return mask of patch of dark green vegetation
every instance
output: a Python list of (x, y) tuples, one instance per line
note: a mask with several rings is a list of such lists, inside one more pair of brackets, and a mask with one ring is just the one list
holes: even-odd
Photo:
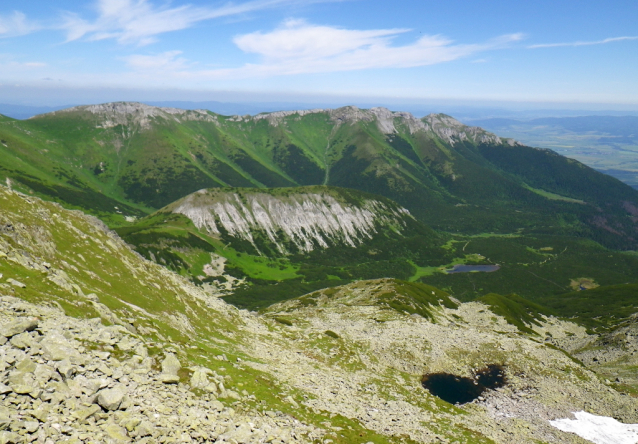
[[(526, 147), (518, 147), (514, 148), (506, 146), (478, 145), (479, 152), (489, 161), (506, 172), (522, 179), (530, 186), (574, 199), (582, 200), (589, 205), (584, 205), (561, 203), (553, 206), (565, 207), (571, 205), (571, 211), (583, 224), (587, 225), (590, 231), (589, 237), (611, 248), (624, 249), (636, 248), (635, 229), (634, 222), (628, 217), (627, 202), (632, 206), (636, 206), (636, 190), (614, 178), (594, 170), (575, 160), (564, 157), (551, 150)], [(628, 243), (628, 237), (633, 239)]]
[(288, 187), (296, 185), (288, 179), (267, 167), (242, 151), (237, 151), (230, 156), (230, 157), (234, 163), (247, 172), (255, 179), (267, 187)]
[(348, 280), (330, 280), (310, 282), (309, 283), (303, 282), (301, 278), (282, 281), (270, 281), (254, 282), (242, 288), (237, 289), (233, 294), (224, 297), (224, 300), (242, 309), (257, 310), (279, 302), (307, 294), (326, 287), (343, 285), (352, 281)]
[(418, 218), (430, 224), (433, 214), (438, 214), (445, 205), (444, 198), (430, 177), (424, 172), (418, 172), (419, 183), (413, 176), (404, 175), (397, 169), (388, 170), (388, 174), (377, 174), (377, 168), (383, 168), (384, 161), (380, 156), (362, 152), (354, 145), (348, 145), (343, 151), (341, 158), (330, 167), (329, 185), (355, 189), (369, 193), (380, 195), (393, 200), (407, 208)]
[(184, 196), (203, 188), (215, 187), (220, 185), (217, 181), (192, 164), (184, 164), (181, 169), (170, 165), (159, 165), (152, 169), (144, 168), (138, 172), (129, 171), (122, 176), (118, 184), (125, 191), (127, 198), (135, 202), (142, 203), (154, 208), (160, 208)]
[(18, 171), (5, 169), (0, 166), (0, 174), (20, 183), (29, 188), (42, 197), (73, 208), (81, 208), (92, 214), (99, 216), (114, 213), (119, 209), (128, 215), (141, 216), (147, 214), (140, 210), (129, 206), (119, 201), (117, 201), (77, 181), (71, 186), (66, 186), (61, 184), (49, 183), (39, 180), (38, 178)]
[(131, 227), (122, 227), (115, 230), (119, 234), (129, 243), (138, 246), (145, 246), (163, 248), (171, 247), (175, 249), (199, 249), (203, 251), (213, 252), (216, 250), (208, 242), (190, 232), (181, 233), (178, 235), (166, 232), (148, 231), (143, 230), (137, 231), (131, 230)]
[(280, 317), (275, 317), (274, 320), (278, 323), (288, 326), (293, 326), (293, 322), (290, 320), (286, 318)]
[(545, 343), (545, 346), (552, 349), (557, 351), (563, 354), (576, 364), (582, 367), (586, 367), (586, 366), (583, 362), (576, 358), (568, 352), (565, 350), (553, 344), (549, 343)]
[(377, 296), (380, 306), (386, 306), (400, 313), (410, 314), (417, 314), (434, 322), (435, 318), (431, 308), (443, 306), (447, 308), (455, 309), (459, 306), (452, 301), (447, 293), (433, 287), (419, 283), (408, 282), (395, 280), (394, 285), (394, 291), (389, 291)]
[(567, 293), (553, 297), (539, 298), (539, 302), (550, 308), (562, 316), (596, 331), (604, 331), (612, 329), (638, 311), (638, 283), (603, 286), (592, 289)]
[(314, 185), (322, 183), (325, 174), (324, 170), (309, 158), (305, 154), (299, 147), (293, 144), (286, 145), (276, 145), (273, 151), (273, 159), (278, 166), (300, 185)]
[(540, 326), (544, 317), (555, 313), (540, 305), (527, 300), (515, 294), (504, 296), (495, 293), (491, 293), (476, 299), (481, 302), (489, 306), (492, 312), (504, 318), (508, 323), (517, 327), (522, 332), (530, 334), (538, 334), (530, 327), (533, 325)]
[(213, 159), (207, 164), (213, 174), (219, 179), (230, 186), (237, 187), (251, 187), (256, 185), (242, 175), (225, 162)]
[(323, 333), (326, 335), (335, 339), (339, 339), (341, 337), (338, 334), (333, 331), (329, 330), (327, 330)]
[(456, 257), (463, 257), (467, 255), (482, 255), (484, 264), (499, 264), (501, 268), (495, 273), (468, 273), (448, 274), (436, 273), (420, 278), (420, 281), (447, 291), (462, 301), (469, 301), (489, 292), (504, 294), (515, 293), (526, 299), (546, 305), (545, 301), (550, 300), (570, 291), (574, 281), (583, 278), (589, 278), (597, 284), (603, 286), (635, 281), (635, 272), (638, 268), (638, 256), (608, 249), (592, 241), (564, 236), (532, 235), (521, 235), (512, 237), (487, 236), (483, 237), (459, 238), (450, 249), (450, 253)]
[(635, 190), (613, 178), (588, 167), (577, 161), (560, 155), (552, 150), (518, 146), (518, 147), (483, 145), (479, 145), (478, 149), (482, 156), (501, 169), (522, 178), (531, 186), (562, 195), (581, 200), (603, 204), (607, 203), (610, 196), (614, 195), (621, 199), (633, 200), (636, 196)]
[(437, 238), (416, 235), (403, 238), (398, 236), (377, 236), (357, 248), (336, 246), (326, 249), (317, 249), (309, 253), (290, 256), (290, 262), (298, 268), (297, 273), (300, 277), (284, 281), (269, 281), (250, 277), (240, 269), (228, 267), (227, 272), (238, 278), (246, 278), (249, 285), (239, 289), (224, 299), (241, 308), (259, 309), (280, 301), (300, 296), (322, 288), (338, 286), (356, 280), (363, 280), (390, 277), (405, 280), (409, 279), (415, 272), (414, 266), (410, 263), (411, 259), (423, 266), (430, 264), (440, 264), (447, 254), (441, 247), (442, 242)]
[(387, 137), (387, 143), (398, 152), (410, 160), (417, 164), (421, 164), (421, 160), (416, 153), (413, 146), (409, 142), (399, 135), (394, 134)]

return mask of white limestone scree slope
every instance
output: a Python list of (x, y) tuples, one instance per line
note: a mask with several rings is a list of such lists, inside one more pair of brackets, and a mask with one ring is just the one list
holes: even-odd
[(366, 239), (371, 239), (379, 227), (389, 228), (400, 234), (406, 223), (405, 218), (412, 218), (407, 209), (390, 205), (374, 199), (364, 199), (357, 205), (342, 201), (328, 194), (314, 193), (291, 193), (281, 197), (267, 192), (221, 192), (214, 190), (201, 190), (184, 198), (168, 207), (169, 211), (187, 216), (197, 228), (215, 236), (221, 235), (220, 228), (233, 237), (251, 242), (256, 249), (255, 234), (260, 231), (274, 244), (280, 253), (287, 254), (285, 242), (292, 242), (300, 252), (309, 252), (317, 248), (326, 248), (336, 245), (346, 245), (352, 247), (359, 245)]

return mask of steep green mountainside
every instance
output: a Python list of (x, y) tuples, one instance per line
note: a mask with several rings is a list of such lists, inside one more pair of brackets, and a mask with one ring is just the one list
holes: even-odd
[(263, 189), (253, 188), (223, 188), (201, 190), (175, 202), (130, 226), (117, 229), (118, 233), (143, 256), (187, 276), (213, 294), (221, 294), (240, 307), (256, 308), (304, 294), (319, 288), (330, 287), (354, 280), (386, 277), (411, 278), (419, 267), (433, 267), (450, 262), (452, 258), (445, 246), (448, 237), (438, 234), (417, 220), (405, 209), (386, 198), (343, 188), (314, 186), (308, 187)]
[[(613, 248), (635, 248), (637, 242), (638, 192), (577, 162), (548, 151), (529, 148), (474, 127), (468, 127), (446, 115), (430, 115), (418, 120), (408, 113), (391, 112), (383, 108), (363, 110), (354, 107), (227, 117), (208, 112), (152, 107), (135, 103), (117, 103), (78, 107), (34, 117), (24, 122), (6, 118), (0, 121), (1, 156), (0, 173), (43, 195), (92, 211), (132, 216), (158, 209), (198, 189), (224, 186), (265, 188), (332, 184), (390, 197), (434, 229), (471, 234), (487, 232), (524, 232), (575, 235), (591, 238)], [(123, 224), (122, 218), (113, 217), (111, 225)]]
[[(139, 256), (95, 218), (0, 186), (0, 354), (3, 358), (0, 411), (3, 427), (0, 436), (5, 442), (68, 441), (81, 442), (286, 442), (343, 444), (361, 442), (408, 444), (444, 442), (483, 443), (583, 443), (581, 438), (554, 428), (548, 420), (566, 418), (578, 410), (637, 423), (638, 404), (630, 394), (636, 385), (622, 374), (615, 383), (595, 373), (600, 366), (583, 363), (606, 356), (596, 349), (607, 337), (587, 333), (582, 326), (534, 311), (534, 306), (514, 297), (507, 305), (510, 311), (501, 315), (493, 301), (461, 303), (445, 292), (424, 284), (388, 279), (355, 282), (278, 304), (259, 315), (238, 309), (210, 296), (178, 275)], [(504, 382), (496, 389), (488, 389), (471, 402), (452, 404), (423, 387), (424, 376), (442, 373), (482, 383), (481, 375), (489, 368), (499, 368)], [(630, 325), (623, 325), (621, 331), (631, 351), (636, 346)], [(635, 356), (626, 351), (623, 369), (635, 368)], [(508, 322), (519, 318), (532, 334)]]

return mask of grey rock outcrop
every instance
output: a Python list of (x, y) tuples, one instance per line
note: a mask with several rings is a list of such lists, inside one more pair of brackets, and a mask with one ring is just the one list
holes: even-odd
[(37, 328), (38, 324), (37, 319), (33, 318), (19, 318), (11, 322), (6, 325), (2, 326), (0, 333), (5, 337), (10, 338), (26, 331), (32, 331)]

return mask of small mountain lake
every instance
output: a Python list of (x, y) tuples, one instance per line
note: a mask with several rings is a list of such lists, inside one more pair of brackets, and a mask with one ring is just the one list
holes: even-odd
[(422, 386), (432, 394), (452, 404), (462, 404), (470, 402), (476, 399), (480, 396), (487, 390), (498, 388), (503, 386), (507, 383), (504, 366), (496, 364), (490, 364), (485, 368), (477, 372), (473, 378), (459, 376), (446, 373), (435, 373), (424, 375), (422, 379)]
[(456, 273), (479, 272), (492, 272), (496, 271), (500, 269), (500, 265), (476, 265), (456, 264), (453, 268), (449, 270), (445, 270), (446, 273), (451, 274)]

